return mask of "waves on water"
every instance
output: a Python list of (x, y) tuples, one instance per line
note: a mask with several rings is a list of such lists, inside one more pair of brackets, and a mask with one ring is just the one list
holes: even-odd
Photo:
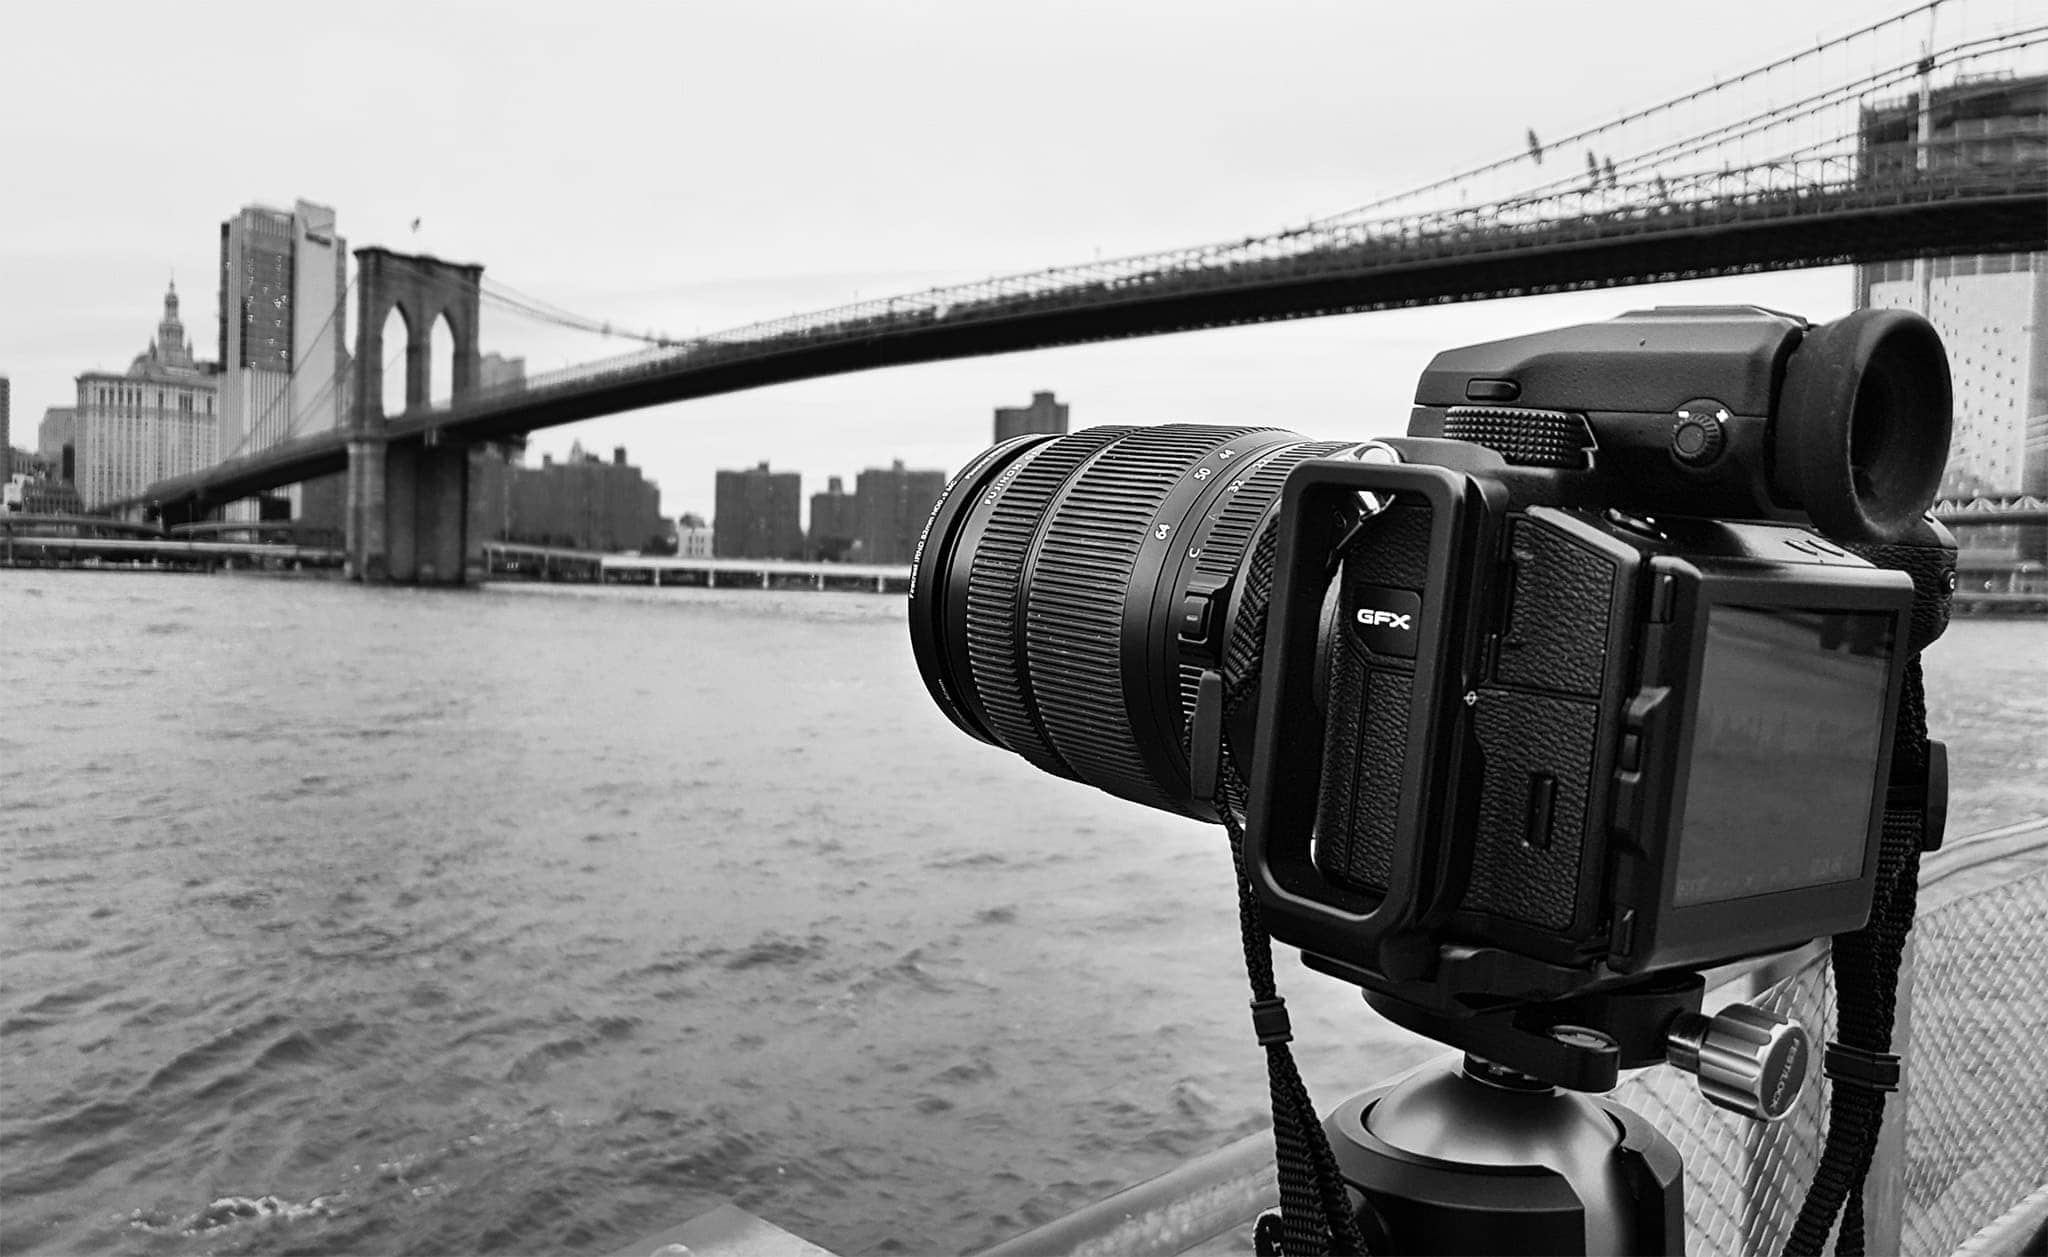
[[(122, 1254), (606, 1252), (726, 1199), (843, 1253), (966, 1251), (1052, 1217), (1259, 1127), (1266, 1113), (1263, 1055), (1249, 1036), (1228, 853), (1220, 832), (1121, 803), (962, 737), (933, 708), (911, 664), (896, 598), (703, 590), (441, 593), (176, 576), (0, 573), (8, 720), (0, 732), (0, 1251)], [(1957, 767), (1960, 828), (2027, 801), (1995, 778), (2039, 766), (2040, 741), (2011, 735), (2015, 705), (2040, 702), (2042, 645), (1999, 624), (1956, 629), (1989, 663), (1957, 662), (1933, 691)], [(1431, 1050), (1376, 1023), (1351, 992), (1282, 960), (1305, 1071), (1324, 1106)]]

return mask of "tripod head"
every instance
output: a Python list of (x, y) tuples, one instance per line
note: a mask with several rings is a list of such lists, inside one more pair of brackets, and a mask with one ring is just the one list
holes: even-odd
[(1682, 1163), (1676, 1146), (1645, 1119), (1617, 1102), (1584, 1093), (1610, 1090), (1620, 1070), (1667, 1063), (1693, 1074), (1709, 1101), (1757, 1120), (1774, 1121), (1788, 1113), (1800, 1093), (1812, 1051), (1798, 1023), (1739, 1003), (1709, 1018), (1699, 1011), (1704, 983), (1696, 972), (1666, 972), (1632, 984), (1551, 1002), (1454, 1017), (1367, 987), (1366, 1002), (1394, 1023), (1465, 1050), (1462, 1062), (1439, 1061), (1340, 1105), (1324, 1124), (1340, 1175), (1362, 1201), (1354, 1214), (1370, 1251), (1433, 1254), (1517, 1252), (1530, 1254), (1683, 1253)]
[(1709, 1018), (1700, 1012), (1704, 981), (1696, 971), (1669, 971), (1635, 983), (1559, 1000), (1455, 1017), (1368, 987), (1363, 991), (1368, 1004), (1394, 1024), (1458, 1048), (1485, 1062), (1574, 1091), (1602, 1093), (1615, 1087), (1620, 1071), (1667, 1063), (1694, 1076), (1708, 1101), (1757, 1120), (1774, 1121), (1788, 1113), (1800, 1094), (1812, 1056), (1809, 1036), (1798, 1023), (1749, 1005), (1734, 1004)]

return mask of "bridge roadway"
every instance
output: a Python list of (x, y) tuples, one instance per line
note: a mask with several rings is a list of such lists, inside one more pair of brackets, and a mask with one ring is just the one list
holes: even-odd
[[(2024, 163), (1990, 169), (1962, 167), (1876, 179), (1840, 157), (1723, 172), (1704, 182), (1698, 196), (1660, 184), (1618, 188), (1608, 210), (1562, 215), (1562, 200), (1485, 207), (1469, 215), (1429, 216), (1344, 228), (1305, 247), (1283, 235), (931, 292), (788, 320), (537, 377), (518, 387), (478, 391), (442, 408), (417, 407), (354, 439), (430, 445), (503, 438), (610, 413), (805, 379), (890, 366), (1228, 326), (1461, 301), (1837, 264), (2048, 249), (2048, 167)], [(293, 438), (202, 472), (166, 481), (103, 510), (183, 514), (347, 468), (349, 431), (332, 430)]]

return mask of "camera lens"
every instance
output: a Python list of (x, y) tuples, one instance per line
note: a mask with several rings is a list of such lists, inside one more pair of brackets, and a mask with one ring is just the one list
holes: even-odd
[(1279, 429), (1171, 425), (1153, 428), (1099, 427), (1056, 438), (1028, 437), (997, 446), (970, 462), (942, 493), (919, 545), (910, 598), (911, 638), (922, 676), (940, 707), (967, 733), (1020, 754), (1041, 769), (1156, 808), (1214, 820), (1213, 808), (1191, 796), (1185, 735), (1201, 670), (1217, 665), (1233, 614), (1239, 567), (1295, 464), (1348, 447), (1343, 442), (1311, 442)]

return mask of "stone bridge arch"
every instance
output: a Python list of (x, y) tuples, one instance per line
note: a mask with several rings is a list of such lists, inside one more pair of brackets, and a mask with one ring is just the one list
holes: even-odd
[(392, 432), (383, 405), (386, 324), (392, 311), (400, 312), (406, 339), (405, 406), (411, 412), (432, 398), (433, 330), (445, 318), (454, 341), (450, 397), (458, 402), (473, 390), (479, 370), (478, 332), (482, 267), (370, 247), (357, 249), (357, 329), (348, 450), (345, 513), (349, 572), (364, 582), (462, 584), (481, 558), (466, 519), (472, 494), (472, 450), (463, 442), (445, 439), (435, 427), (408, 435)]
[(454, 338), (452, 397), (459, 400), (474, 388), (480, 361), (478, 342), (482, 265), (453, 263), (425, 255), (409, 255), (374, 246), (356, 250), (358, 322), (356, 341), (353, 429), (374, 430), (388, 417), (383, 412), (384, 366), (389, 348), (384, 343), (385, 324), (392, 309), (400, 310), (407, 333), (405, 398), (408, 410), (424, 405), (431, 397), (433, 328), (444, 317)]

